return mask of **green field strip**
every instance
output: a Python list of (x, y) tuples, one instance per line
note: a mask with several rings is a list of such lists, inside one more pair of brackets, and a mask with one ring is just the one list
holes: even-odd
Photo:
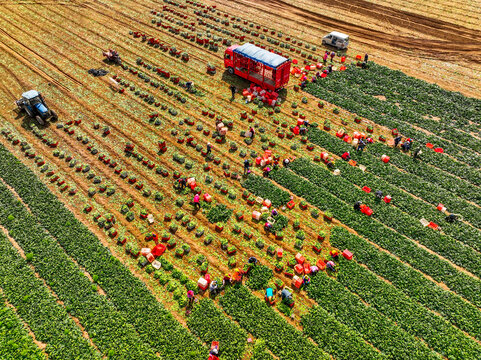
[(46, 344), (45, 351), (50, 359), (66, 360), (83, 359), (101, 359), (100, 354), (90, 345), (88, 340), (82, 336), (81, 330), (70, 317), (65, 308), (59, 304), (42, 281), (36, 277), (33, 271), (1, 231), (0, 233), (0, 287), (3, 291), (8, 302), (16, 308), (18, 314), (30, 328), (38, 341)]
[(7, 306), (6, 300), (0, 291), (0, 358), (6, 360), (22, 359), (27, 360), (45, 360), (46, 356), (39, 347), (35, 344), (34, 339), (30, 336), (26, 326), (11, 307)]
[(105, 297), (97, 292), (97, 285), (90, 281), (74, 262), (70, 260), (54, 238), (48, 235), (35, 219), (4, 185), (0, 183), (0, 223), (13, 235), (14, 239), (24, 252), (33, 255), (31, 263), (37, 272), (49, 285), (71, 314), (77, 318), (85, 329), (91, 336), (92, 341), (104, 355), (118, 359), (154, 359), (158, 358), (140, 339), (135, 330)]

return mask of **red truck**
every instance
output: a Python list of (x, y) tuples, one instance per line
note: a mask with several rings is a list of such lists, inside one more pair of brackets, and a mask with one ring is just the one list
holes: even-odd
[(230, 74), (235, 74), (252, 82), (261, 86), (266, 89), (273, 90), (279, 89), (286, 85), (289, 81), (291, 60), (276, 54), (249, 43), (242, 45), (232, 45), (225, 50), (224, 61), (225, 67)]

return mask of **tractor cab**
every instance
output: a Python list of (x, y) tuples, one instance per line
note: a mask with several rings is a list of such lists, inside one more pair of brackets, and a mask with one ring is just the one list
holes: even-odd
[(229, 73), (233, 74), (234, 72), (234, 49), (238, 48), (240, 46), (238, 45), (232, 45), (225, 50), (224, 57), (224, 64), (226, 69), (228, 69)]
[(41, 94), (35, 90), (30, 90), (23, 93), (22, 98), (16, 101), (16, 105), (20, 111), (25, 111), (30, 117), (34, 117), (40, 125), (43, 125), (49, 117), (56, 120), (57, 116), (55, 112), (47, 107), (45, 102)]

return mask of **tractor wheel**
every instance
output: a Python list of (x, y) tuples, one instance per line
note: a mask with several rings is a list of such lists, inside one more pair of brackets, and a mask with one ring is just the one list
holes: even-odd
[(326, 44), (325, 40), (322, 40), (322, 45), (326, 45)]
[(227, 70), (229, 74), (233, 75), (234, 73), (234, 69), (232, 67), (228, 67)]
[(40, 125), (44, 125), (45, 123), (45, 122), (38, 114), (35, 118), (36, 120), (39, 124)]
[(55, 121), (59, 120), (58, 119), (58, 116), (54, 110), (50, 110), (52, 120)]

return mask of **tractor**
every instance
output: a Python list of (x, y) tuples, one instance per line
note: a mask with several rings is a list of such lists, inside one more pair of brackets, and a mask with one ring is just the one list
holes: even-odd
[(41, 94), (35, 90), (30, 90), (22, 94), (22, 98), (15, 102), (17, 106), (20, 111), (24, 111), (31, 117), (35, 118), (40, 125), (44, 125), (49, 118), (57, 121), (58, 117), (54, 110), (48, 108)]
[(105, 56), (107, 60), (108, 61), (121, 65), (121, 59), (117, 51), (110, 49), (107, 51), (103, 51), (103, 56)]

